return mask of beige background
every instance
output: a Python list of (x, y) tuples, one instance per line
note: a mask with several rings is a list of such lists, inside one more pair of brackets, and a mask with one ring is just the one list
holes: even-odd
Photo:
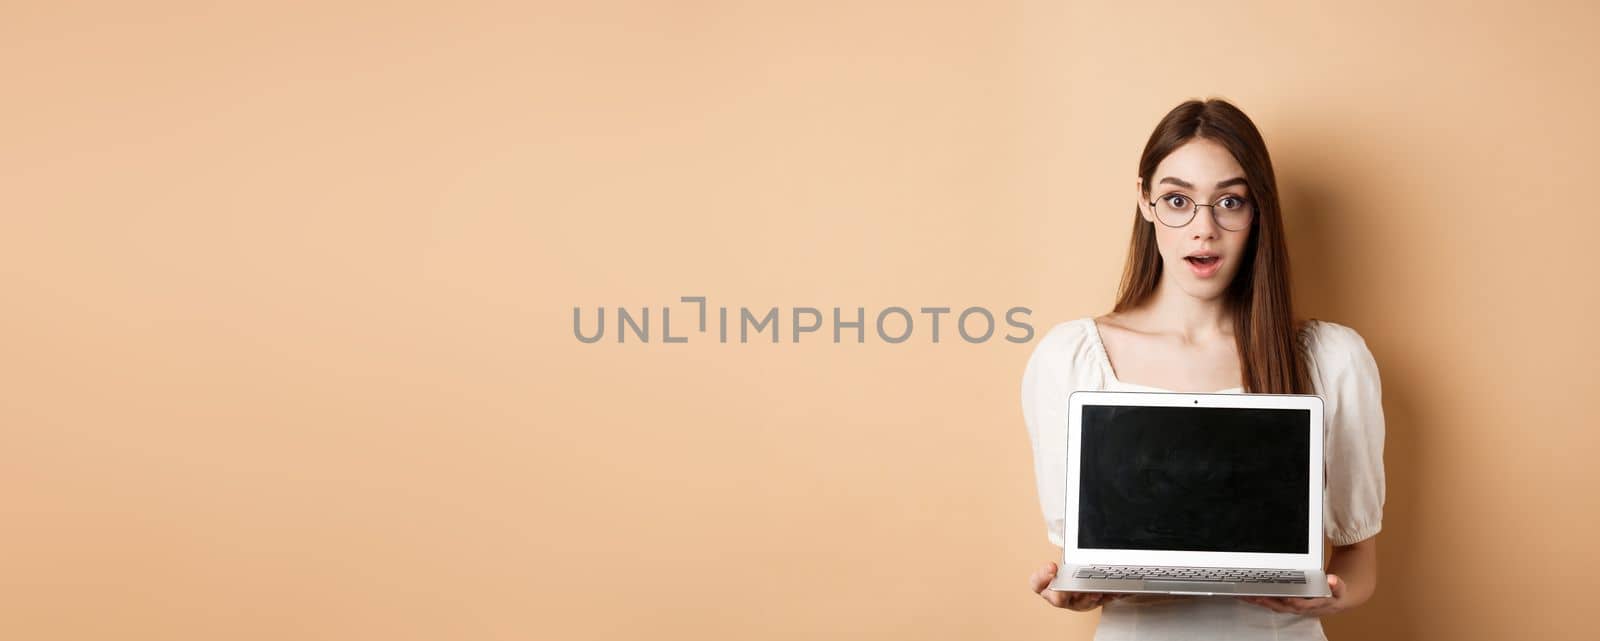
[(1136, 156), (1155, 121), (1182, 98), (1225, 95), (1258, 120), (1278, 164), (1303, 311), (1361, 331), (1381, 364), (1390, 436), (1381, 588), (1372, 604), (1327, 622), (1336, 639), (1583, 639), (1596, 561), (1595, 298), (1597, 54), (1593, 4), (1508, 2), (1443, 8), (1360, 1), (1322, 4), (883, 2), (490, 4), (460, 1), (430, 6), (340, 3), (221, 8), (207, 4), (9, 3), (0, 8), (0, 294), (0, 637), (11, 639), (1087, 639), (1095, 616), (1051, 609), (1026, 589), (1027, 574), (1055, 556), (1038, 512), (1017, 387), (1031, 343), (851, 344), (581, 344), (571, 336), (571, 308), (666, 306), (689, 294), (728, 306), (1032, 306), (1035, 329), (1108, 309), (1122, 263)]

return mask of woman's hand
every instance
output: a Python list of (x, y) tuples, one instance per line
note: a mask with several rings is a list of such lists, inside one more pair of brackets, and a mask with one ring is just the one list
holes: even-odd
[(1089, 611), (1127, 595), (1121, 594), (1065, 592), (1046, 589), (1054, 579), (1058, 570), (1057, 565), (1052, 561), (1034, 573), (1030, 579), (1032, 589), (1053, 606), (1078, 611)]
[(1332, 596), (1318, 598), (1288, 597), (1241, 596), (1236, 598), (1274, 611), (1318, 617), (1330, 615), (1353, 607), (1346, 598), (1345, 583), (1336, 575), (1328, 574), (1327, 577)]

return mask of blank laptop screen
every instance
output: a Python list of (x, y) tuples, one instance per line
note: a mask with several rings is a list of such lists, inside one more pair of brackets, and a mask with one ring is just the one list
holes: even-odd
[(1289, 409), (1170, 407), (1126, 407), (1089, 405), (1083, 407), (1078, 543), (1079, 548), (1307, 554), (1308, 506), (1309, 410)]

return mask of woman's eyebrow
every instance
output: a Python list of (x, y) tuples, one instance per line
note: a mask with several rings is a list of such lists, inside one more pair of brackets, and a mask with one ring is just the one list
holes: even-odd
[[(1178, 178), (1177, 177), (1165, 177), (1158, 181), (1158, 184), (1170, 183), (1186, 189), (1195, 189), (1193, 184)], [(1244, 177), (1235, 177), (1218, 182), (1216, 186), (1219, 189), (1234, 185), (1244, 185), (1248, 183)]]

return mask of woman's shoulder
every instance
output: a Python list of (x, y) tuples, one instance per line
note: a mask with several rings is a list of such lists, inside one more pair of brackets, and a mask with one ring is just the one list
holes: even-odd
[(1098, 338), (1093, 317), (1084, 316), (1057, 323), (1044, 333), (1034, 347), (1032, 361), (1047, 363), (1056, 369), (1076, 370), (1086, 367), (1092, 362), (1093, 350), (1098, 349)]
[(1094, 351), (1099, 349), (1092, 317), (1082, 317), (1058, 323), (1049, 328), (1036, 343), (1026, 365), (1022, 379), (1022, 397), (1025, 418), (1032, 429), (1039, 430), (1040, 420), (1049, 421), (1052, 412), (1065, 412), (1067, 394), (1078, 389), (1096, 389), (1103, 384), (1104, 374), (1098, 367), (1100, 357)]
[(1094, 318), (1090, 316), (1084, 316), (1057, 323), (1044, 333), (1035, 348), (1036, 351), (1059, 352), (1076, 352), (1092, 345), (1096, 340)]
[(1337, 372), (1376, 370), (1376, 364), (1364, 337), (1353, 327), (1331, 321), (1312, 318), (1305, 321), (1300, 328), (1300, 342), (1313, 368), (1325, 374)]
[(1366, 350), (1366, 342), (1359, 332), (1350, 326), (1322, 319), (1311, 318), (1304, 321), (1300, 327), (1300, 338), (1302, 345), (1314, 352), (1333, 352), (1346, 353), (1356, 350)]

